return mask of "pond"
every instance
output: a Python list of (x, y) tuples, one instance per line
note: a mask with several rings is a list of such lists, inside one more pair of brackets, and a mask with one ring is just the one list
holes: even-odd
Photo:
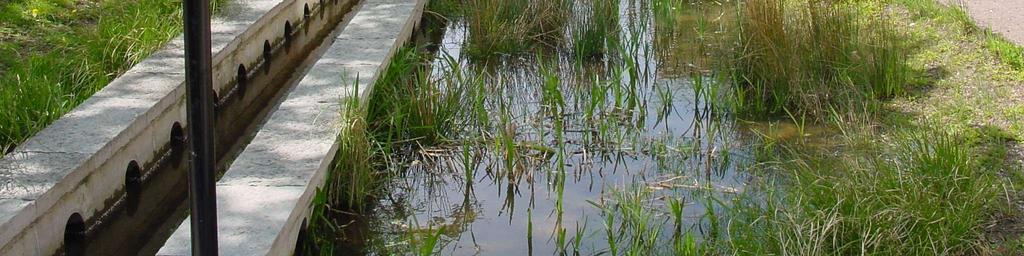
[[(428, 68), (407, 76), (416, 77), (412, 84), (443, 106), (425, 106), (450, 121), (441, 121), (447, 134), (424, 142), (422, 135), (389, 144), (392, 149), (383, 161), (391, 175), (366, 212), (359, 214), (344, 213), (338, 221), (344, 227), (334, 248), (336, 254), (405, 254), (417, 249), (448, 255), (513, 255), (661, 253), (680, 253), (700, 240), (718, 236), (722, 224), (715, 215), (732, 197), (742, 193), (752, 176), (742, 170), (754, 160), (752, 146), (763, 135), (785, 138), (796, 129), (738, 122), (730, 116), (715, 85), (720, 80), (707, 67), (712, 47), (701, 37), (725, 37), (736, 6), (733, 2), (676, 3), (681, 9), (638, 1), (622, 1), (617, 8), (618, 33), (604, 43), (605, 52), (599, 56), (580, 57), (570, 46), (543, 47), (531, 54), (484, 59), (469, 56), (464, 50), (471, 35), (466, 20), (457, 18), (437, 27), (438, 41), (421, 44)], [(577, 16), (588, 9), (574, 9)]]

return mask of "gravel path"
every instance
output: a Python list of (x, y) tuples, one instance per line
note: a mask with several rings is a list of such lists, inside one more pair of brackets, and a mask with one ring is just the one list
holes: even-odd
[(963, 2), (969, 12), (979, 25), (987, 27), (1009, 39), (1009, 40), (1024, 46), (1024, 0), (958, 0)]

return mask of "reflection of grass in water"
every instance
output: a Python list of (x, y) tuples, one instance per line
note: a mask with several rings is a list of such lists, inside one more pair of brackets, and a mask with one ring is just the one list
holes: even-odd
[[(639, 159), (650, 152), (642, 147), (648, 98), (654, 94), (645, 92), (647, 83), (642, 66), (637, 60), (614, 62), (610, 72), (603, 71), (588, 73), (573, 69), (587, 66), (552, 62), (542, 57), (522, 74), (490, 73), (487, 69), (467, 68), (449, 56), (441, 56), (437, 72), (423, 72), (414, 62), (422, 57), (403, 49), (375, 86), (368, 112), (370, 117), (364, 125), (370, 141), (366, 146), (372, 149), (369, 164), (377, 174), (377, 182), (366, 182), (376, 187), (387, 180), (389, 174), (403, 172), (414, 159), (419, 167), (415, 171), (434, 170), (421, 164), (431, 161), (427, 156), (441, 158), (435, 161), (447, 162), (446, 157), (462, 158), (463, 173), (451, 173), (465, 177), (468, 192), (477, 176), (476, 170), (487, 170), (486, 174), (496, 182), (509, 184), (506, 207), (512, 209), (516, 195), (514, 188), (524, 179), (533, 187), (535, 170), (545, 170), (549, 190), (557, 201), (552, 217), (557, 219), (555, 234), (549, 242), (558, 242), (563, 252), (583, 250), (587, 223), (577, 223), (576, 232), (570, 235), (562, 220), (566, 205), (573, 198), (566, 198), (567, 184), (581, 175), (590, 175), (587, 165), (605, 163), (620, 168), (624, 158)], [(400, 245), (383, 251), (420, 251), (422, 228), (414, 227), (388, 227), (411, 235), (369, 239), (375, 241), (392, 239)], [(382, 190), (370, 187), (364, 204), (371, 204)], [(443, 247), (455, 237), (445, 234), (437, 246)], [(582, 73), (593, 75), (593, 79), (581, 79), (573, 75)], [(410, 215), (395, 214), (395, 219), (404, 220)], [(487, 162), (491, 168), (479, 169), (480, 162)], [(339, 151), (339, 156), (353, 157), (352, 152), (343, 153)], [(576, 173), (566, 169), (574, 164)], [(447, 234), (452, 225), (444, 225)], [(449, 174), (442, 169), (438, 169), (441, 175)], [(412, 73), (416, 75), (396, 76), (404, 73)], [(398, 206), (407, 202), (392, 202)]]
[[(599, 96), (587, 94), (592, 90), (569, 89), (578, 85), (555, 72), (556, 68), (545, 62), (536, 65), (535, 78), (528, 78), (525, 85), (519, 80), (499, 74), (483, 74), (492, 77), (484, 79), (490, 83), (486, 93), (470, 89), (466, 93), (465, 104), (452, 111), (465, 114), (456, 116), (470, 117), (468, 121), (457, 124), (468, 126), (454, 130), (463, 131), (455, 141), (460, 144), (452, 154), (462, 155), (463, 166), (476, 165), (466, 161), (475, 158), (469, 151), (481, 150), (490, 163), (498, 163), (497, 168), (487, 170), (497, 182), (517, 184), (524, 179), (532, 184), (534, 170), (548, 170), (549, 187), (556, 205), (552, 216), (555, 220), (552, 241), (563, 252), (582, 250), (584, 246), (586, 223), (577, 223), (577, 233), (568, 233), (569, 229), (562, 222), (562, 216), (565, 212), (566, 187), (571, 175), (585, 174), (578, 170), (574, 173), (567, 169), (569, 161), (583, 150), (592, 157), (620, 152), (632, 155), (650, 154), (649, 150), (638, 147), (642, 130), (635, 123), (642, 111), (638, 110), (647, 96), (639, 92), (642, 83), (636, 81), (634, 86), (630, 86), (628, 81), (604, 78), (581, 82), (588, 86), (595, 81), (600, 84), (605, 95)], [(479, 88), (482, 84), (479, 80), (452, 70), (438, 73), (445, 78), (423, 80), (431, 82), (426, 86), (448, 86), (452, 83), (465, 83), (461, 88)], [(574, 117), (583, 115), (581, 110), (592, 106), (593, 119)], [(612, 87), (619, 91), (618, 109), (612, 105)], [(464, 167), (464, 179), (473, 180), (475, 175), (470, 171), (476, 168)], [(574, 138), (587, 137), (602, 144), (582, 143)], [(467, 113), (495, 113), (486, 119)], [(483, 122), (494, 123), (493, 127), (474, 126)], [(596, 126), (604, 126), (602, 135), (596, 132)], [(538, 102), (529, 101), (529, 95), (535, 95)], [(532, 231), (526, 235), (532, 242)], [(507, 201), (505, 207), (512, 208), (511, 203)], [(509, 199), (514, 200), (515, 194), (509, 194)], [(529, 219), (530, 231), (533, 223)], [(589, 161), (607, 161), (599, 159)]]
[[(778, 109), (794, 121), (782, 131), (766, 132), (764, 149), (752, 152), (760, 158), (754, 172), (780, 178), (782, 184), (766, 184), (766, 190), (743, 190), (747, 199), (720, 203), (710, 174), (731, 166), (728, 151), (716, 148), (729, 128), (717, 121), (698, 124), (693, 128), (700, 131), (695, 141), (646, 138), (636, 120), (644, 117), (649, 94), (664, 100), (671, 97), (650, 89), (636, 56), (623, 49), (625, 60), (608, 62), (608, 72), (586, 79), (564, 76), (575, 71), (543, 66), (527, 73), (532, 79), (517, 80), (513, 75), (488, 73), (470, 67), (465, 73), (455, 60), (440, 72), (441, 77), (418, 76), (412, 83), (440, 88), (463, 88), (460, 104), (446, 104), (458, 119), (438, 141), (458, 145), (451, 155), (462, 155), (463, 175), (467, 182), (475, 179), (480, 162), (492, 163), (495, 183), (517, 184), (522, 178), (532, 183), (533, 170), (548, 170), (549, 192), (554, 192), (557, 222), (547, 243), (555, 243), (561, 252), (580, 250), (581, 235), (587, 226), (578, 223), (574, 235), (561, 222), (566, 197), (566, 162), (577, 157), (576, 151), (586, 150), (595, 161), (615, 161), (594, 156), (600, 154), (644, 155), (652, 157), (660, 169), (675, 169), (679, 175), (705, 171), (700, 183), (688, 186), (664, 186), (658, 189), (698, 190), (702, 196), (690, 203), (708, 209), (699, 224), (710, 233), (702, 235), (683, 228), (685, 203), (674, 197), (662, 201), (663, 193), (636, 181), (628, 188), (614, 188), (611, 197), (594, 199), (604, 221), (603, 229), (607, 247), (596, 249), (613, 254), (769, 254), (922, 254), (933, 253), (964, 254), (986, 252), (981, 229), (997, 206), (998, 183), (993, 173), (999, 161), (980, 163), (970, 139), (942, 133), (912, 133), (895, 136), (844, 136), (837, 147), (814, 146), (812, 153), (788, 147), (796, 143), (806, 143), (805, 135), (814, 131), (805, 122), (815, 113), (792, 107)], [(716, 100), (729, 96), (718, 83), (722, 74), (691, 74), (699, 109), (700, 121), (726, 115), (727, 105)], [(534, 225), (532, 210), (527, 207), (527, 238), (531, 252)], [(402, 227), (410, 236), (400, 241), (420, 240), (411, 236), (435, 233)], [(421, 252), (423, 247), (402, 245), (393, 251)], [(837, 71), (831, 67), (812, 67), (816, 76)], [(414, 97), (423, 99), (444, 98), (448, 90), (432, 89), (439, 97)], [(510, 188), (504, 207), (511, 208), (515, 197)], [(830, 29), (853, 31), (847, 28), (822, 28), (830, 34)], [(691, 161), (684, 157), (690, 153), (697, 157)], [(407, 138), (404, 131), (393, 137)], [(653, 140), (650, 147), (637, 146)], [(890, 58), (876, 52), (868, 55)], [(670, 236), (672, 246), (663, 246)], [(839, 129), (850, 135), (847, 126)], [(869, 146), (888, 143), (896, 146)]]
[[(611, 198), (600, 202), (590, 202), (593, 206), (600, 210), (604, 221), (605, 240), (607, 247), (606, 251), (612, 255), (701, 255), (705, 253), (704, 248), (698, 244), (691, 233), (682, 229), (682, 218), (683, 204), (675, 198), (668, 198), (669, 215), (664, 214), (662, 207), (656, 203), (655, 194), (641, 183), (635, 182), (630, 187), (613, 190)], [(673, 246), (663, 246), (661, 239), (663, 232), (672, 232)], [(675, 218), (676, 226), (673, 230), (669, 231), (664, 230), (665, 224), (671, 218)]]
[(590, 59), (604, 56), (608, 53), (614, 53), (618, 44), (620, 4), (620, 0), (468, 0), (460, 2), (449, 0), (432, 3), (431, 7), (436, 9), (436, 13), (453, 19), (458, 18), (463, 20), (467, 33), (465, 40), (465, 54), (470, 58), (485, 59), (502, 55), (520, 55), (538, 48), (559, 49), (567, 38), (570, 42), (568, 45), (578, 60)]
[(617, 41), (619, 30), (619, 11), (620, 0), (590, 0), (578, 5), (577, 17), (572, 24), (572, 45), (574, 55), (579, 59), (589, 59), (603, 56), (607, 53), (616, 49)]
[(709, 71), (716, 65), (714, 56), (729, 54), (728, 49), (733, 43), (732, 34), (736, 33), (738, 10), (739, 4), (735, 1), (671, 0), (656, 0), (651, 3), (653, 15), (653, 22), (652, 27), (654, 31), (652, 43), (655, 50), (655, 56), (659, 62), (659, 71), (662, 75), (675, 76)]
[(469, 57), (486, 58), (502, 54), (521, 54), (539, 45), (553, 45), (562, 39), (565, 25), (568, 21), (574, 1), (570, 0), (467, 0), (461, 3), (464, 11), (461, 15), (465, 18), (468, 35), (465, 42), (466, 46), (465, 51)]

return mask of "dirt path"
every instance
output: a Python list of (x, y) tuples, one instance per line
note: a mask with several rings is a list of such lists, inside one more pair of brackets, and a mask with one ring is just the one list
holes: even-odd
[(989, 28), (1017, 44), (1024, 45), (1024, 0), (955, 0), (962, 1), (971, 15), (979, 25)]

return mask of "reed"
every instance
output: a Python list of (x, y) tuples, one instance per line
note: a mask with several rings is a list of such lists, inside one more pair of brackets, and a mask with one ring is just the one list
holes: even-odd
[(414, 47), (402, 47), (374, 85), (368, 103), (363, 105), (357, 96), (349, 97), (345, 103), (344, 128), (338, 139), (338, 148), (326, 188), (331, 205), (347, 210), (359, 212), (366, 208), (390, 176), (387, 158), (398, 150), (407, 149), (406, 145), (433, 145), (449, 142), (446, 138), (454, 134), (459, 117), (462, 91), (456, 82), (444, 83), (445, 79), (432, 80), (426, 70), (424, 54)]
[(731, 63), (735, 80), (735, 112), (747, 117), (782, 114), (785, 109), (815, 117), (825, 117), (832, 108), (846, 111), (869, 110), (877, 107), (878, 100), (898, 95), (905, 90), (910, 72), (907, 62), (908, 47), (902, 42), (903, 34), (895, 29), (895, 25), (868, 5), (859, 2), (831, 1), (752, 0), (746, 2), (742, 10), (740, 44)]
[(451, 73), (435, 79), (430, 76), (425, 53), (415, 48), (407, 47), (399, 51), (397, 55), (374, 88), (367, 113), (373, 133), (382, 141), (389, 142), (407, 140), (415, 140), (418, 144), (431, 145), (442, 143), (455, 135), (464, 112), (462, 110), (462, 99), (464, 95), (463, 81), (455, 80), (459, 77)]
[(504, 55), (516, 55), (525, 53), (540, 46), (555, 46), (560, 44), (564, 37), (566, 24), (569, 20), (574, 0), (464, 0), (463, 5), (463, 15), (467, 32), (465, 43), (465, 52), (469, 57), (483, 59)]
[(375, 143), (374, 139), (368, 130), (365, 115), (365, 109), (360, 107), (359, 99), (350, 99), (347, 105), (342, 132), (338, 137), (338, 148), (324, 186), (327, 196), (329, 205), (334, 208), (355, 212), (361, 212), (366, 209), (384, 182), (384, 173), (374, 160), (381, 155), (381, 148)]
[(620, 29), (619, 20), (619, 12), (620, 0), (589, 0), (579, 5), (575, 12), (577, 17), (572, 24), (572, 46), (573, 54), (579, 59), (589, 59), (602, 57), (609, 53), (615, 53), (618, 48), (618, 41)]

